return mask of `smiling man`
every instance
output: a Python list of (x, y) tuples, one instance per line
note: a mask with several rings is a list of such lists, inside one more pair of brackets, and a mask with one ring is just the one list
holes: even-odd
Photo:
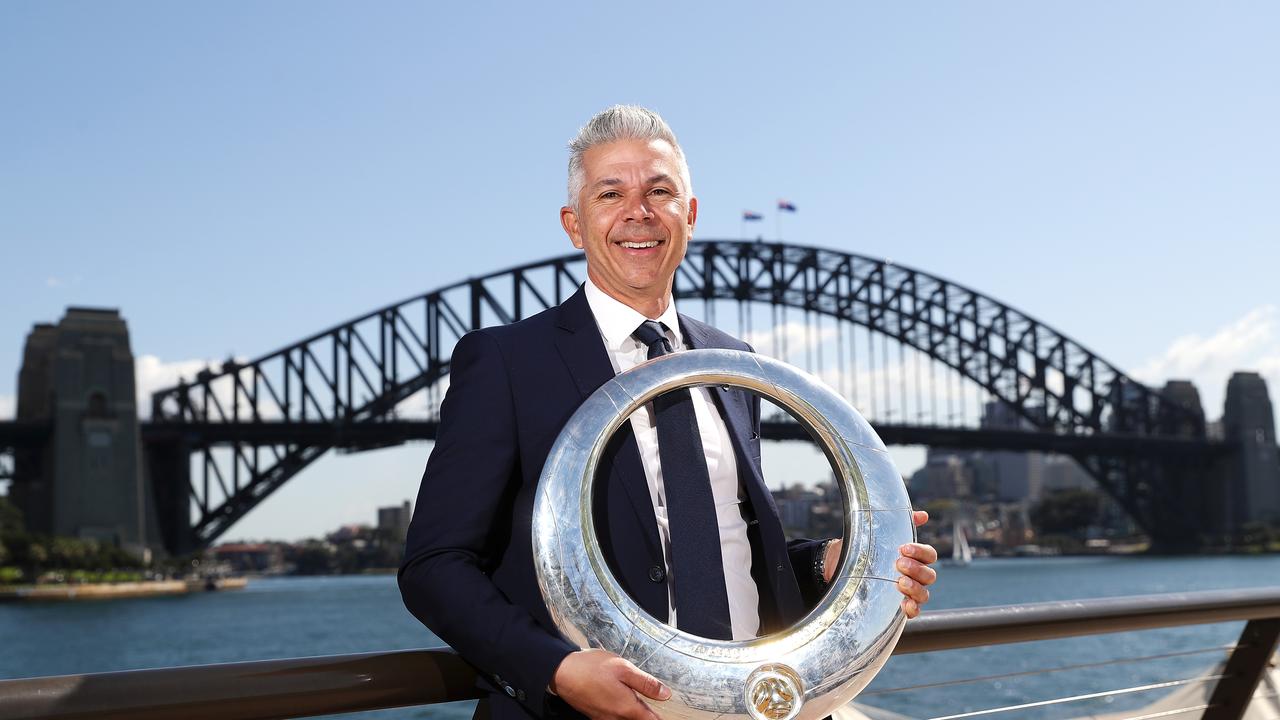
[[(531, 545), (531, 517), (536, 485), (551, 444), (579, 404), (610, 377), (652, 357), (693, 348), (751, 349), (746, 344), (675, 311), (672, 283), (696, 224), (698, 206), (682, 149), (659, 115), (640, 107), (614, 106), (593, 117), (570, 144), (568, 204), (559, 213), (570, 242), (586, 254), (588, 282), (561, 305), (514, 324), (469, 333), (456, 344), (435, 447), (426, 466), (398, 580), (408, 610), (477, 667), (487, 696), (476, 712), (498, 718), (571, 717), (654, 719), (637, 694), (664, 701), (670, 693), (659, 681), (609, 652), (575, 648), (557, 633), (537, 588)], [(759, 399), (736, 390), (698, 388), (667, 394), (637, 413), (619, 431), (604, 454), (593, 500), (601, 545), (621, 586), (651, 615), (695, 635), (742, 641), (796, 622), (821, 595), (840, 554), (840, 539), (786, 541), (760, 469)], [(909, 544), (899, 562), (904, 611), (913, 618), (927, 599), (937, 553), (927, 545)]]

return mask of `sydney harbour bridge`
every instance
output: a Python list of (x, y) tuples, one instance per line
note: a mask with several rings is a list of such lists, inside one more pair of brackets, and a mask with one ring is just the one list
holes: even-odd
[[(884, 260), (800, 245), (736, 241), (694, 241), (674, 280), (680, 309), (752, 342), (758, 351), (784, 359), (821, 376), (867, 416), (887, 443), (936, 447), (1056, 452), (1073, 457), (1163, 551), (1191, 551), (1236, 527), (1245, 441), (1229, 434), (1211, 439), (1195, 390), (1147, 387), (1080, 343), (1025, 313), (959, 283)], [(306, 468), (330, 450), (356, 452), (434, 437), (453, 344), (471, 329), (515, 321), (550, 307), (572, 294), (586, 277), (583, 255), (572, 254), (468, 279), (367, 313), (247, 362), (228, 361), (154, 394), (148, 420), (137, 422), (136, 512), (152, 520), (147, 533), (172, 554), (207, 547), (286, 482), (305, 482)], [(20, 395), (19, 420), (0, 424), (0, 478), (11, 477), (13, 496), (49, 506), (58, 502), (56, 466), (69, 456), (57, 449), (69, 426), (49, 413), (23, 413)], [(983, 402), (1001, 402), (1022, 419), (1019, 428), (983, 428), (972, 421)], [(805, 429), (783, 417), (772, 417), (763, 428), (766, 439), (808, 441)], [(78, 418), (81, 424), (105, 398), (89, 395)]]

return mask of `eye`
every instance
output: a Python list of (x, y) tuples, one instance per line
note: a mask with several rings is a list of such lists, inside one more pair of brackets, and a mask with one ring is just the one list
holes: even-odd
[(600, 199), (612, 199), (617, 198), (622, 196), (616, 191), (610, 190), (604, 192), (599, 195)]
[(655, 188), (649, 192), (652, 194), (670, 195), (673, 193), (669, 189), (663, 188)]

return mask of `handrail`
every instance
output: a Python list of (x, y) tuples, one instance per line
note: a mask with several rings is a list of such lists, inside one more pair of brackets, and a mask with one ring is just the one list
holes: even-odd
[(1069, 600), (994, 607), (980, 607), (925, 613), (908, 624), (893, 654), (904, 654), (999, 644), (1189, 625), (1280, 617), (1280, 587), (1236, 589)]
[[(194, 720), (268, 720), (467, 700), (480, 697), (474, 669), (448, 648), (428, 649), (272, 660), (10, 680), (0, 680), (0, 717), (13, 720), (132, 719), (187, 718)], [(1280, 587), (1077, 600), (928, 612), (909, 623), (894, 653), (902, 654), (1106, 633), (1220, 622), (1280, 618)]]

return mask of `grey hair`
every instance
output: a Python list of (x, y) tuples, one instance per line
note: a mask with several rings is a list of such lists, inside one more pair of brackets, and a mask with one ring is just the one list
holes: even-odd
[(685, 156), (672, 130), (657, 112), (637, 105), (614, 105), (596, 114), (578, 132), (568, 145), (570, 153), (568, 164), (568, 206), (577, 210), (579, 195), (585, 183), (584, 154), (592, 147), (626, 139), (633, 139), (646, 141), (663, 140), (671, 145), (679, 162), (681, 178), (685, 186), (685, 193), (692, 193), (691, 179)]

